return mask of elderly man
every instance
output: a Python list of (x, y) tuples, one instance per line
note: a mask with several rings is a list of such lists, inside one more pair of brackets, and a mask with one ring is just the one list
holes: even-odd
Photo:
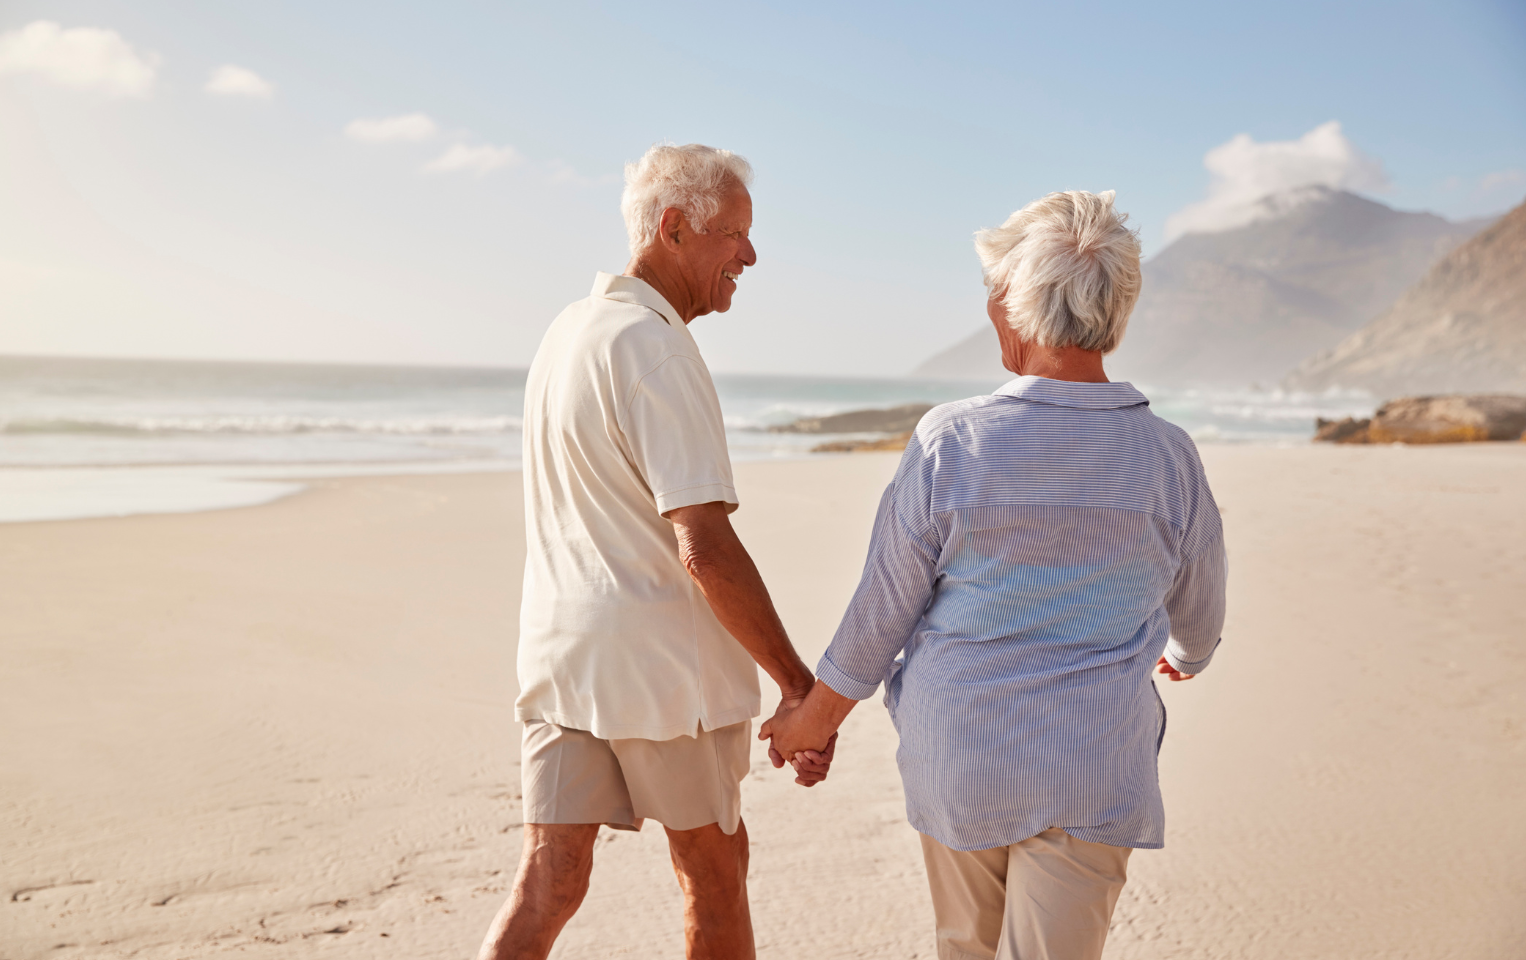
[(1019, 376), (992, 395), (943, 405), (923, 418), (880, 505), (862, 582), (818, 669), (819, 681), (803, 706), (764, 725), (782, 756), (823, 746), (855, 703), (870, 696), (881, 682), (901, 740), (898, 756), (910, 823), (919, 831), (935, 910), (940, 958), (974, 958), (1090, 960), (1100, 957), (1131, 849), (1162, 847), (1164, 823), (1155, 759), (1165, 731), (1165, 711), (1151, 678), (1152, 667), (1180, 681), (1207, 668), (1224, 620), (1226, 565), (1219, 515), (1193, 443), (1182, 430), (1154, 417), (1143, 394), (1105, 376), (1101, 357), (1118, 345), (1140, 289), (1139, 246), (1106, 193), (1067, 192), (1045, 196), (976, 238), (988, 293), (988, 313), (1000, 337), (1003, 365)]
[[(514, 885), (479, 954), (485, 960), (544, 958), (587, 892), (598, 825), (638, 831), (647, 817), (663, 823), (684, 899), (687, 956), (733, 959), (754, 956), (746, 883), (749, 843), (740, 815), (740, 782), (748, 771), (751, 723), (761, 704), (755, 663), (779, 684), (782, 711), (800, 704), (814, 678), (791, 645), (753, 563), (729, 523), (737, 502), (716, 391), (687, 324), (696, 317), (728, 310), (742, 272), (754, 264), (749, 164), (736, 154), (700, 145), (658, 145), (627, 169), (622, 208), (633, 256), (623, 275), (597, 274), (590, 296), (567, 307), (549, 327), (531, 367), (526, 387), (523, 466), (527, 546), (518, 659), (524, 817), (523, 853)], [(800, 759), (800, 783), (824, 777), (825, 765)]]

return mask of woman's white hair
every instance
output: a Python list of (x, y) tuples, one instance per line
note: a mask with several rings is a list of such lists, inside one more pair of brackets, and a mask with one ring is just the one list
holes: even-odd
[(1014, 212), (1001, 227), (977, 231), (975, 242), (989, 296), (1006, 304), (1008, 324), (1024, 339), (1049, 347), (1072, 346), (1109, 353), (1119, 345), (1141, 289), (1140, 248), (1137, 234), (1126, 227), (1127, 215), (1113, 211), (1114, 192), (1069, 191), (1052, 193)]
[(660, 143), (651, 147), (640, 160), (625, 165), (625, 186), (621, 202), (621, 211), (626, 225), (632, 256), (641, 253), (656, 239), (664, 210), (678, 208), (697, 232), (704, 233), (729, 190), (750, 185), (753, 178), (752, 168), (746, 159), (729, 151), (698, 144), (677, 145)]

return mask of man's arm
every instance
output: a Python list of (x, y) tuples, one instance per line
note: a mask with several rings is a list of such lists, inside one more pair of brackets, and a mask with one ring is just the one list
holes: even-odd
[(722, 626), (741, 644), (764, 671), (779, 685), (783, 708), (796, 706), (806, 697), (814, 681), (813, 674), (794, 649), (777, 614), (757, 568), (731, 526), (724, 502), (713, 502), (675, 508), (665, 515), (674, 525), (682, 563), (706, 599)]

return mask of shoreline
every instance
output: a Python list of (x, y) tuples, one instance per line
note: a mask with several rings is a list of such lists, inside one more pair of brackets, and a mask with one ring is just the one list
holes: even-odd
[(201, 513), (265, 505), (302, 492), (311, 480), (387, 476), (416, 476), (518, 472), (518, 462), (494, 461), (401, 461), (397, 462), (360, 462), (225, 464), (161, 464), (0, 467), (0, 525)]
[[(0, 525), (199, 513), (269, 504), (301, 492), (310, 480), (361, 477), (516, 473), (521, 468), (517, 460), (443, 460), (250, 462), (246, 463), (142, 463), (59, 465), (20, 464), (0, 466)], [(900, 436), (834, 434), (828, 443), (809, 437), (813, 446), (761, 456), (733, 458), (734, 465), (809, 461), (868, 453), (899, 452)], [(1306, 441), (1200, 441), (1199, 451), (1219, 448), (1292, 450), (1343, 446)], [(1367, 448), (1421, 448), (1513, 446), (1523, 441), (1496, 440), (1456, 444), (1375, 444)]]

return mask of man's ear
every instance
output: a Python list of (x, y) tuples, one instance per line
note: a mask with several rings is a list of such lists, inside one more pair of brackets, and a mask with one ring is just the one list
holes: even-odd
[(681, 243), (680, 234), (688, 229), (687, 221), (680, 209), (673, 207), (664, 209), (660, 222), (658, 234), (660, 242), (665, 246), (677, 246)]

